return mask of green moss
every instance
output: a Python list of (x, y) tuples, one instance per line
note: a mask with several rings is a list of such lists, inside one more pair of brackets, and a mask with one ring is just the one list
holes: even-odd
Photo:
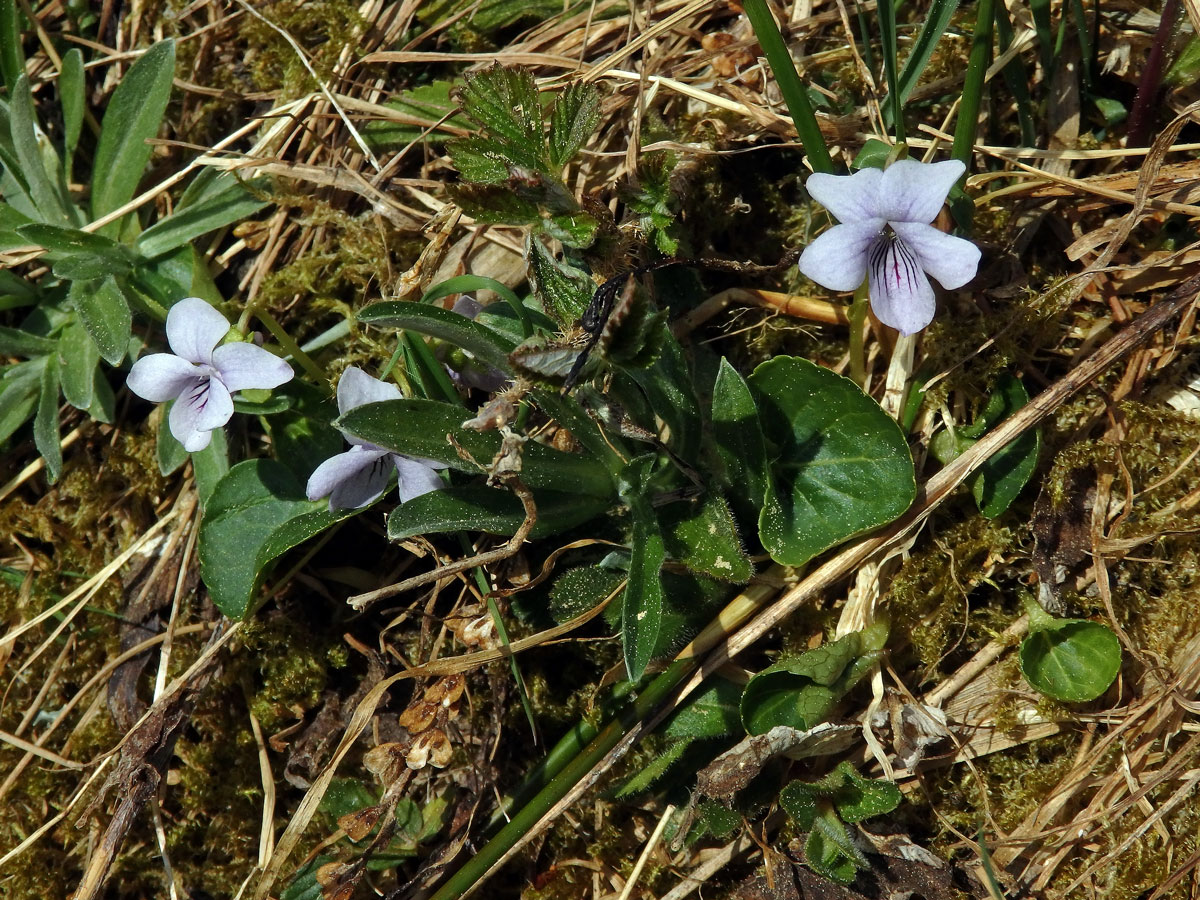
[(938, 528), (938, 539), (926, 548), (913, 554), (903, 565), (892, 582), (888, 607), (893, 623), (893, 635), (903, 635), (909, 639), (927, 679), (952, 668), (1004, 630), (1019, 613), (995, 603), (975, 603), (971, 595), (977, 588), (990, 598), (996, 597), (997, 572), (985, 578), (981, 570), (988, 560), (1000, 557), (1014, 547), (1017, 535), (999, 522), (973, 515), (964, 521)]
[(262, 617), (247, 625), (242, 632), (242, 652), (238, 660), (252, 670), (253, 686), (250, 693), (250, 708), (266, 732), (277, 730), (318, 705), (321, 695), (328, 683), (331, 653), (337, 659), (333, 636), (320, 634), (292, 616), (277, 614)]

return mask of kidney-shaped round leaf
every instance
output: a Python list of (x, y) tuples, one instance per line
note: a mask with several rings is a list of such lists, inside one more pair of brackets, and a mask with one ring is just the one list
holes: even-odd
[(908, 508), (915, 496), (915, 478), (910, 452), (900, 427), (870, 398), (848, 379), (805, 360), (792, 357), (777, 357), (759, 366), (749, 378), (764, 431), (776, 452), (772, 469), (774, 488), (769, 487), (758, 526), (763, 545), (778, 563), (801, 565), (819, 553), (855, 535), (892, 521)]
[(1054, 620), (1046, 627), (1031, 631), (1019, 648), (1019, 660), (1022, 673), (1034, 688), (1049, 697), (1065, 702), (1086, 702), (1099, 696), (1113, 683), (1121, 664), (1121, 650), (1119, 640), (1109, 628), (1101, 624), (1081, 619)]

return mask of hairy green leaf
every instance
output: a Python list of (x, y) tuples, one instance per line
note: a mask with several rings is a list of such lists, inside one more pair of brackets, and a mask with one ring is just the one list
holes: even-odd
[(556, 260), (544, 244), (531, 235), (527, 240), (526, 258), (529, 262), (529, 276), (536, 295), (549, 315), (564, 327), (577, 321), (590, 302), (597, 286), (587, 274), (566, 262)]
[(266, 202), (255, 195), (249, 188), (266, 189), (268, 184), (264, 179), (250, 185), (240, 182), (233, 174), (223, 173), (193, 202), (179, 205), (171, 215), (155, 223), (140, 235), (135, 244), (136, 249), (147, 258), (154, 258), (170, 252), (209, 232), (247, 218), (266, 206)]
[(400, 328), (444, 340), (470, 353), (483, 362), (511, 375), (508, 354), (516, 346), (508, 337), (454, 312), (434, 306), (407, 301), (385, 301), (373, 304), (360, 311), (356, 316), (360, 322), (378, 327)]
[(110, 276), (98, 281), (73, 281), (70, 286), (68, 296), (74, 305), (84, 326), (95, 342), (103, 358), (112, 365), (119, 365), (128, 351), (132, 325), (132, 317), (128, 303), (115, 279)]
[(95, 395), (95, 385), (98, 375), (99, 350), (80, 321), (71, 321), (63, 330), (58, 340), (58, 355), (63, 395), (67, 402), (78, 409), (87, 410), (92, 405)]
[(75, 46), (62, 56), (62, 66), (58, 80), (58, 89), (64, 124), (64, 164), (69, 172), (84, 120), (86, 104), (86, 90), (84, 64), (81, 50)]
[(93, 218), (99, 218), (122, 206), (132, 198), (153, 150), (147, 142), (156, 136), (169, 98), (175, 64), (175, 44), (171, 39), (153, 45), (133, 64), (115, 90), (107, 106), (95, 155), (91, 182)]
[(34, 423), (34, 434), (35, 446), (45, 462), (47, 481), (51, 484), (55, 483), (61, 474), (62, 466), (58, 411), (59, 385), (59, 370), (57, 358), (51, 355), (42, 370), (40, 378), (38, 401)]
[(63, 225), (69, 224), (69, 220), (60, 190), (45, 167), (45, 158), (41, 141), (46, 139), (38, 126), (28, 77), (22, 74), (17, 81), (10, 104), (10, 123), (12, 144), (18, 167), (12, 174), (24, 184), (43, 221)]
[(551, 113), (549, 142), (551, 163), (559, 167), (564, 166), (584, 145), (595, 129), (599, 116), (599, 93), (593, 85), (575, 80), (555, 100)]

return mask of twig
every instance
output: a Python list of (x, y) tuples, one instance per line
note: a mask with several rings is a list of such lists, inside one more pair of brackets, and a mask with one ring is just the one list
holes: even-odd
[(510, 539), (502, 546), (447, 564), (397, 583), (351, 597), (347, 601), (352, 608), (359, 611), (376, 602), (408, 591), (476, 567), (488, 565), (514, 556), (523, 544), (536, 523), (537, 513), (532, 493), (518, 478), (510, 477), (505, 480), (521, 501), (525, 511), (525, 519)]

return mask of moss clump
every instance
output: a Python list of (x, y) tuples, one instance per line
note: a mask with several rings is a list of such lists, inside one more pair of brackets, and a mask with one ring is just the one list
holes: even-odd
[(889, 607), (894, 633), (908, 636), (927, 679), (972, 654), (1010, 624), (1017, 614), (995, 603), (978, 603), (973, 596), (975, 591), (995, 584), (995, 577), (985, 578), (983, 572), (990, 559), (1002, 557), (1016, 546), (1016, 534), (1008, 527), (977, 515), (941, 531), (932, 546), (908, 558), (891, 584)]
[(345, 54), (358, 55), (361, 49), (361, 40), (367, 24), (359, 12), (358, 5), (350, 0), (279, 0), (263, 11), (270, 24), (257, 17), (246, 15), (241, 20), (238, 35), (254, 87), (261, 91), (279, 91), (282, 100), (319, 89), (295, 48), (280, 31), (284, 32), (302, 48), (318, 79), (325, 84), (330, 81), (339, 62)]
[(317, 706), (329, 680), (330, 669), (339, 661), (344, 665), (346, 657), (338, 652), (338, 644), (329, 636), (317, 632), (292, 616), (278, 614), (263, 617), (248, 625), (242, 632), (242, 653), (238, 658), (254, 669), (253, 677), (247, 672), (253, 683), (249, 694), (250, 710), (268, 733), (296, 720), (297, 716)]

